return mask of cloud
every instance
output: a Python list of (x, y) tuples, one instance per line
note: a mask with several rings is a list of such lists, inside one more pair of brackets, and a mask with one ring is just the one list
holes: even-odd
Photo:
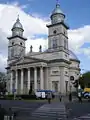
[(6, 63), (7, 59), (5, 55), (4, 57), (0, 52), (0, 71), (5, 71), (5, 70), (4, 66), (5, 68), (7, 64), (7, 61)]
[(88, 50), (90, 49), (82, 47), (85, 43), (90, 43), (90, 32), (89, 34), (90, 29), (90, 25), (86, 25), (82, 27), (77, 29), (71, 30), (68, 31), (69, 35), (68, 33), (69, 39), (69, 46), (74, 52), (75, 50), (75, 52), (80, 54), (81, 53), (88, 55), (86, 51), (88, 51), (89, 54), (89, 51)]
[(26, 50), (27, 54), (30, 50), (30, 48), (31, 44), (33, 47), (33, 51), (37, 51), (35, 52), (39, 51), (39, 46), (42, 45), (42, 49), (45, 50), (47, 49), (47, 43), (48, 45), (47, 40), (47, 39), (42, 38), (38, 38), (36, 39), (29, 39), (26, 43)]
[(7, 2), (7, 5), (10, 5), (21, 8), (21, 9), (25, 9), (28, 8), (29, 4), (22, 4), (22, 5), (18, 2), (20, 1), (12, 1), (10, 2), (11, 1)]
[[(44, 51), (47, 47), (48, 42), (46, 38), (46, 37), (43, 36), (48, 34), (48, 29), (46, 28), (46, 24), (48, 24), (48, 20), (47, 19), (42, 17), (42, 16), (35, 13), (31, 13), (32, 15), (25, 13), (21, 6), (18, 2), (14, 3), (16, 2), (9, 4), (0, 4), (0, 52), (1, 50), (0, 57), (0, 70), (2, 70), (3, 71), (6, 66), (6, 62), (8, 50), (7, 51), (8, 46), (8, 42), (7, 37), (11, 36), (11, 31), (10, 31), (13, 25), (14, 24), (18, 14), (20, 15), (20, 20), (22, 24), (25, 31), (24, 32), (24, 36), (28, 38), (27, 42), (26, 43), (26, 50), (28, 53), (30, 49), (30, 45), (34, 46), (33, 47), (33, 51), (38, 51), (39, 49), (39, 44), (40, 46), (41, 44)], [(80, 54), (85, 54), (86, 56), (90, 56), (90, 47), (86, 48), (82, 48), (83, 44), (88, 42), (89, 44), (90, 42), (90, 32), (89, 34), (90, 29), (90, 25), (88, 25), (72, 30), (70, 30), (68, 31), (69, 35), (69, 45), (70, 49), (74, 51), (75, 53)], [(35, 35), (39, 35), (42, 37), (39, 37), (35, 38)]]

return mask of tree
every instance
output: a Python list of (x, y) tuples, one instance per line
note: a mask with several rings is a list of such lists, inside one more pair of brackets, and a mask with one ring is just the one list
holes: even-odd
[(84, 73), (81, 78), (81, 81), (79, 82), (83, 83), (84, 88), (85, 87), (90, 87), (90, 71), (89, 71), (85, 73)]
[(83, 74), (82, 73), (82, 77), (81, 75), (78, 80), (75, 80), (74, 85), (74, 87), (78, 88), (79, 83), (82, 89), (86, 88), (84, 87), (89, 87), (90, 89), (90, 72), (87, 72)]
[(0, 72), (0, 82), (6, 82), (7, 78), (7, 74), (3, 72)]
[(0, 95), (2, 92), (4, 96), (7, 90), (6, 89), (6, 85), (7, 75), (5, 73), (1, 72), (0, 73)]

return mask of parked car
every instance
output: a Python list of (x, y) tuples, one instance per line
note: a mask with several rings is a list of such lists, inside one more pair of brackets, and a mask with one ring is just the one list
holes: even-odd
[(47, 99), (48, 92), (49, 94), (51, 91), (52, 97), (53, 99), (55, 97), (54, 92), (55, 91), (47, 90), (39, 90), (34, 94), (38, 97), (36, 98)]
[(84, 98), (90, 98), (90, 92), (83, 92), (82, 95)]

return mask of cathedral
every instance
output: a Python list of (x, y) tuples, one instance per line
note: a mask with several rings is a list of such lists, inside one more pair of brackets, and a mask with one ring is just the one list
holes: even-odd
[(67, 29), (68, 31), (69, 27), (65, 22), (65, 14), (61, 11), (59, 2), (58, 4), (57, 2), (56, 5), (54, 9), (51, 14), (50, 19), (51, 19), (51, 23), (47, 25), (46, 26), (48, 30), (48, 49), (44, 51), (42, 51), (42, 47), (40, 44), (39, 50), (38, 52), (34, 52), (32, 48), (33, 48), (32, 44), (30, 47), (30, 51), (26, 54), (25, 47), (25, 41), (28, 39), (23, 36), (23, 31), (24, 33), (23, 25), (20, 23), (19, 16), (11, 29), (12, 33), (11, 37), (8, 37), (8, 51), (7, 70), (8, 77), (7, 88), (9, 93), (11, 94), (14, 92), (16, 92), (16, 94), (28, 94), (29, 90), (32, 88), (35, 93), (38, 90), (51, 90), (56, 92), (60, 92), (63, 94), (65, 94), (69, 92), (70, 91), (75, 91), (75, 89), (73, 85), (73, 82), (79, 78), (80, 72), (80, 66), (79, 68), (80, 62), (76, 55), (69, 49), (68, 44), (68, 34)]

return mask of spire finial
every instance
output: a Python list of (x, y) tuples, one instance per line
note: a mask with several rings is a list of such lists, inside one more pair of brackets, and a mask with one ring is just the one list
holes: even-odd
[(56, 0), (56, 4), (59, 4), (59, 0)]
[(59, 0), (56, 0), (56, 7), (61, 5), (59, 5)]
[(32, 48), (33, 48), (31, 44), (30, 48), (30, 52), (32, 52)]
[(17, 17), (17, 22), (21, 21), (19, 19), (19, 13)]

